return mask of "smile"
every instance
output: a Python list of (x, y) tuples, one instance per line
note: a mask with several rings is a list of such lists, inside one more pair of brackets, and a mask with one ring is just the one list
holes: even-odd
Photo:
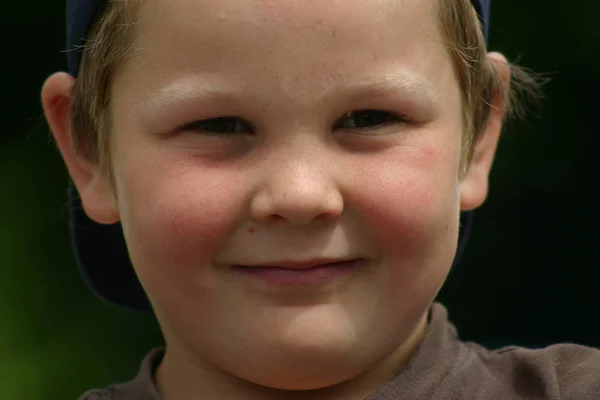
[(351, 275), (356, 270), (365, 264), (365, 259), (359, 258), (345, 261), (323, 262), (316, 261), (304, 262), (285, 262), (254, 266), (236, 265), (231, 266), (232, 270), (246, 277), (253, 279), (259, 280), (271, 285), (282, 286), (321, 286)]

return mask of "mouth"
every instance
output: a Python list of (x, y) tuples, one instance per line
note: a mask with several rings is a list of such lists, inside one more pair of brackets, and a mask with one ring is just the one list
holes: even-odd
[(254, 268), (276, 268), (285, 269), (302, 270), (325, 267), (331, 267), (360, 260), (359, 258), (337, 259), (321, 258), (323, 259), (315, 259), (295, 261), (288, 261), (284, 260), (258, 264), (254, 265), (239, 265), (243, 267)]
[(361, 258), (356, 259), (334, 260), (280, 261), (256, 265), (231, 265), (233, 271), (249, 278), (262, 281), (270, 285), (283, 286), (322, 286), (350, 276), (358, 269), (366, 263), (366, 259)]

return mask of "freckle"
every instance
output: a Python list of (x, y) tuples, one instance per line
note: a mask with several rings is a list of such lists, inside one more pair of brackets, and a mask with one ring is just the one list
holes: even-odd
[(336, 29), (334, 26), (332, 29), (332, 36), (335, 37), (336, 37), (337, 34)]

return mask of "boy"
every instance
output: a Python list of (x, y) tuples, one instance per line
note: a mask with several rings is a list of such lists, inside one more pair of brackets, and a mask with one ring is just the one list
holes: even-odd
[(78, 259), (91, 284), (104, 297), (123, 306), (154, 311), (164, 334), (166, 347), (150, 352), (134, 381), (83, 394), (82, 399), (116, 399), (591, 399), (600, 397), (600, 351), (575, 345), (560, 345), (541, 350), (509, 348), (493, 352), (474, 344), (459, 341), (442, 305), (432, 303), (456, 256), (461, 213), (476, 209), (486, 199), (488, 178), (508, 101), (510, 76), (520, 77), (502, 55), (484, 50), (490, 2), (482, 0), (324, 1), (215, 0), (95, 1), (74, 0), (69, 3), (69, 72), (52, 75), (42, 89), (43, 108), (73, 181), (72, 226)]

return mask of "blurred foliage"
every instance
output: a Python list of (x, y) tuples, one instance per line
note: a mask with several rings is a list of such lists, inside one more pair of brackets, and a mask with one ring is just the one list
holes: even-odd
[[(600, 35), (597, 23), (600, 3), (586, 0), (561, 1), (557, 0), (494, 0), (490, 48), (505, 53), (512, 60), (535, 71), (553, 73), (553, 81), (546, 86), (547, 101), (525, 121), (512, 123), (503, 137), (492, 177), (490, 199), (477, 213), (473, 234), (462, 265), (453, 272), (439, 297), (447, 306), (463, 338), (497, 346), (509, 343), (536, 346), (568, 341), (600, 347), (600, 325), (595, 318), (600, 302), (597, 292), (600, 278), (598, 190), (600, 137), (596, 120), (600, 94)], [(162, 341), (154, 319), (124, 311), (99, 301), (87, 290), (77, 271), (70, 245), (66, 207), (67, 174), (42, 118), (38, 92), (45, 78), (54, 71), (66, 69), (64, 50), (64, 2), (35, 0), (26, 2), (4, 2), (0, 7), (0, 24), (2, 31), (2, 126), (0, 130), (0, 216), (0, 399), (36, 400), (73, 399), (87, 389), (127, 380), (134, 375), (144, 354)]]

